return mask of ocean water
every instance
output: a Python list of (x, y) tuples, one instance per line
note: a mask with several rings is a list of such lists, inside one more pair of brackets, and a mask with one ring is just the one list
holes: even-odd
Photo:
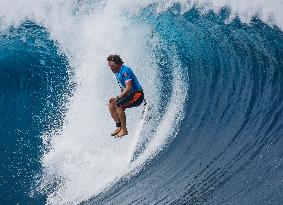
[[(206, 0), (145, 0), (141, 1), (123, 0), (43, 0), (39, 1), (1, 0), (0, 5), (0, 75), (1, 80), (0, 117), (0, 204), (10, 205), (43, 204), (53, 205), (64, 204), (175, 204), (198, 205), (283, 205), (283, 26), (282, 1), (278, 0), (253, 2), (220, 0), (212, 1)], [(108, 111), (108, 98), (117, 95), (119, 89), (106, 61), (107, 56), (114, 53), (120, 54), (126, 65), (132, 67), (144, 89), (147, 105), (126, 110), (129, 134), (121, 139), (115, 139), (109, 135), (115, 126)]]

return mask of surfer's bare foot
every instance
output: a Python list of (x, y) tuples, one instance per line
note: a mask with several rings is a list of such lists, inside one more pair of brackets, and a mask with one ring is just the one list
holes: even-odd
[(121, 127), (117, 127), (117, 128), (112, 134), (111, 132), (111, 136), (115, 136), (116, 135), (120, 132), (122, 128)]
[(120, 132), (115, 136), (121, 138), (122, 137), (128, 134), (128, 133), (127, 129), (123, 130), (125, 129), (121, 129)]

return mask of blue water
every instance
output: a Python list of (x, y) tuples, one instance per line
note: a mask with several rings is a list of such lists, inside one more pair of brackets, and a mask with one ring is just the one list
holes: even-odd
[[(283, 57), (283, 32), (278, 28), (268, 26), (255, 17), (249, 26), (236, 19), (228, 24), (224, 22), (230, 11), (224, 8), (219, 14), (209, 13), (201, 16), (197, 9), (192, 9), (180, 16), (179, 11), (180, 7), (176, 6), (157, 16), (150, 7), (145, 9), (134, 21), (150, 24), (153, 29), (153, 35), (158, 35), (167, 47), (155, 50), (160, 81), (162, 86), (159, 93), (163, 103), (159, 109), (161, 116), (165, 111), (165, 107), (173, 93), (174, 84), (169, 83), (172, 77), (170, 56), (174, 50), (184, 72), (188, 79), (188, 89), (184, 107), (184, 119), (178, 124), (179, 129), (175, 131), (176, 137), (156, 156), (145, 164), (139, 172), (132, 176), (121, 179), (107, 190), (81, 203), (84, 204), (143, 204), (240, 205), (283, 205)], [(41, 134), (49, 130), (58, 130), (62, 128), (67, 103), (74, 91), (75, 84), (72, 80), (72, 70), (67, 58), (45, 28), (31, 22), (26, 22), (17, 28), (11, 28), (0, 35), (1, 108), (0, 129), (1, 135), (0, 204), (46, 204), (46, 192), (37, 192), (31, 195), (42, 170), (41, 158), (43, 150)], [(140, 155), (138, 149), (135, 154)]]
[(278, 28), (271, 28), (255, 18), (249, 26), (243, 24), (237, 19), (230, 24), (224, 24), (223, 20), (228, 11), (224, 9), (219, 16), (211, 13), (201, 17), (195, 9), (180, 16), (168, 11), (157, 18), (144, 18), (154, 25), (155, 31), (172, 46), (178, 48), (178, 56), (182, 63), (183, 69), (188, 71), (190, 80), (187, 100), (185, 105), (186, 115), (180, 126), (180, 130), (172, 143), (164, 150), (137, 175), (133, 178), (121, 180), (108, 191), (97, 196), (83, 204), (202, 204), (249, 205), (253, 204), (260, 205), (278, 205), (283, 204), (283, 167), (282, 162), (283, 150), (283, 102), (283, 34)]
[(70, 94), (73, 86), (70, 84), (68, 70), (70, 69), (64, 55), (59, 53), (55, 42), (49, 40), (48, 34), (45, 29), (30, 22), (26, 22), (17, 29), (13, 28), (1, 34), (0, 38), (1, 98), (0, 104), (1, 110), (0, 130), (1, 134), (1, 161), (0, 204), (42, 204), (44, 197), (32, 198), (29, 195), (31, 188), (34, 184), (35, 175), (39, 173), (41, 168), (39, 161), (42, 151), (42, 141), (40, 137), (43, 132), (52, 128), (60, 129), (64, 111), (63, 100), (67, 98), (64, 96)]

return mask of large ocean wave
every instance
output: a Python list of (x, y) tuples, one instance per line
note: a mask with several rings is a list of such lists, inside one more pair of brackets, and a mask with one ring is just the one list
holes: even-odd
[[(1, 33), (0, 37), (1, 105), (1, 186), (0, 204), (204, 204), (282, 204), (283, 177), (282, 173), (283, 95), (283, 39), (282, 2), (278, 1), (250, 3), (240, 0), (236, 2), (224, 1), (132, 1), (128, 0), (112, 1), (56, 1), (50, 0), (22, 2), (5, 0), (0, 3), (0, 19)], [(148, 105), (127, 110), (129, 135), (121, 139), (111, 138), (109, 134), (115, 126), (108, 111), (107, 100), (118, 92), (118, 87), (106, 63), (106, 56), (112, 53), (119, 53), (126, 64), (132, 66), (144, 89)]]

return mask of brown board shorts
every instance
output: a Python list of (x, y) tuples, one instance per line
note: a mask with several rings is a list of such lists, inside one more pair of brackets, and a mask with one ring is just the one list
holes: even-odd
[(134, 107), (140, 106), (144, 99), (144, 95), (143, 91), (133, 91), (135, 90), (131, 91), (125, 96), (120, 99), (116, 102), (116, 105), (124, 109)]

